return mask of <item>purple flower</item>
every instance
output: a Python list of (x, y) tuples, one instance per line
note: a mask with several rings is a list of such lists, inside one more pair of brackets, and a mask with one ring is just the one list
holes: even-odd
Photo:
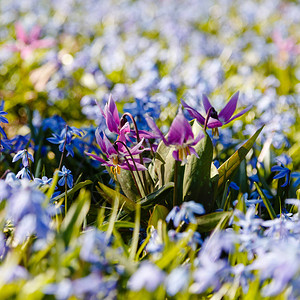
[(195, 150), (192, 146), (196, 145), (204, 136), (204, 133), (200, 132), (198, 136), (195, 138), (190, 124), (184, 116), (181, 107), (180, 107), (177, 115), (173, 121), (170, 128), (167, 139), (164, 136), (162, 132), (161, 132), (152, 118), (146, 115), (146, 120), (149, 126), (163, 141), (167, 146), (174, 146), (175, 150), (173, 152), (173, 156), (176, 161), (181, 161), (183, 166), (187, 161), (187, 156), (193, 154), (199, 157)]
[(239, 95), (239, 91), (232, 96), (230, 100), (226, 105), (220, 112), (219, 115), (217, 112), (212, 106), (207, 96), (203, 94), (203, 104), (207, 115), (205, 119), (201, 114), (191, 107), (186, 104), (185, 101), (181, 100), (182, 104), (192, 117), (197, 119), (198, 122), (205, 127), (212, 128), (213, 130), (213, 134), (218, 134), (218, 128), (229, 123), (233, 120), (241, 116), (251, 109), (251, 105), (237, 114), (233, 116), (233, 114), (236, 109), (238, 99)]
[(130, 128), (129, 124), (126, 119), (122, 119), (122, 121), (120, 121), (119, 114), (115, 103), (112, 97), (110, 94), (108, 102), (105, 106), (103, 111), (101, 107), (99, 106), (101, 112), (106, 121), (107, 126), (109, 130), (110, 131), (115, 133), (119, 135), (125, 135), (125, 134), (130, 132)]
[[(95, 133), (97, 142), (100, 146), (101, 150), (107, 157), (108, 161), (107, 161), (100, 157), (94, 154), (86, 153), (86, 155), (90, 156), (103, 164), (101, 165), (107, 166), (111, 168), (111, 172), (116, 176), (116, 174), (120, 174), (120, 168), (127, 170), (140, 171), (146, 170), (146, 167), (144, 165), (140, 164), (140, 160), (138, 158), (134, 158), (134, 163), (131, 158), (127, 158), (129, 154), (124, 146), (119, 143), (112, 144), (103, 132), (103, 138), (101, 137), (98, 128)], [(130, 149), (130, 153), (134, 156), (139, 154), (148, 149), (144, 148), (142, 149), (141, 147), (144, 141), (144, 138), (140, 142)], [(120, 136), (118, 140), (124, 142), (124, 136)], [(150, 161), (144, 157), (144, 162)]]
[(157, 288), (163, 282), (165, 275), (163, 271), (161, 270), (155, 265), (149, 262), (143, 262), (140, 266), (138, 270), (133, 274), (129, 280), (128, 285), (129, 289), (136, 291), (138, 291), (144, 288), (150, 292), (154, 292)]

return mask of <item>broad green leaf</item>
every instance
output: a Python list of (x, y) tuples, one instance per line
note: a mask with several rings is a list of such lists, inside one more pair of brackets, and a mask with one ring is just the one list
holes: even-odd
[[(185, 167), (183, 182), (183, 197), (184, 201), (188, 201), (193, 200), (202, 204), (206, 211), (210, 211), (213, 205), (212, 198), (212, 191), (210, 183), (211, 173), (211, 167), (213, 151), (213, 146), (210, 138), (206, 133), (203, 139), (201, 139), (198, 144), (194, 147), (199, 157), (198, 159), (195, 155), (191, 155), (188, 157), (188, 161)], [(193, 127), (193, 132), (196, 137), (202, 130), (201, 126), (196, 122), (194, 122)]]
[[(121, 173), (117, 175), (117, 179), (119, 183), (122, 190), (126, 196), (128, 198), (133, 201), (135, 201), (140, 198), (138, 191), (133, 179), (131, 172), (128, 170), (121, 169), (120, 172)], [(135, 171), (134, 174), (138, 185), (141, 192), (142, 194), (142, 187), (137, 175)]]
[(168, 147), (161, 141), (158, 146), (157, 150), (155, 154), (154, 166), (154, 170), (158, 177), (159, 183), (159, 187), (161, 187), (165, 185), (165, 170), (166, 158), (168, 154), (170, 151), (170, 147)]
[[(70, 188), (67, 192), (67, 195), (68, 197), (73, 194), (77, 191), (85, 186), (94, 183), (90, 180), (86, 180), (83, 182), (81, 182), (77, 184), (71, 189)], [(57, 201), (65, 196), (65, 192), (52, 199), (53, 201)], [(51, 186), (52, 188), (52, 185)]]
[(228, 219), (232, 216), (232, 212), (216, 212), (208, 214), (199, 217), (197, 218), (198, 230), (200, 232), (208, 232), (214, 230), (215, 228), (222, 219), (224, 220), (224, 219), (228, 218)]
[(81, 227), (90, 207), (90, 192), (82, 189), (79, 194), (77, 200), (72, 204), (67, 213), (61, 225), (61, 233), (66, 246), (70, 244), (73, 238), (75, 238), (79, 235)]
[(168, 195), (174, 187), (174, 183), (172, 182), (170, 182), (168, 183), (154, 192), (139, 200), (138, 200), (141, 204), (142, 208), (146, 208), (153, 205), (158, 203), (167, 199)]
[(269, 200), (265, 195), (256, 182), (254, 182), (255, 186), (256, 187), (258, 192), (262, 199), (264, 204), (265, 204), (266, 207), (271, 219), (275, 219), (276, 218), (276, 214)]
[(121, 207), (130, 212), (135, 211), (136, 207), (136, 203), (125, 196), (121, 194), (115, 190), (110, 188), (99, 182), (98, 183), (100, 187), (96, 187), (97, 190), (104, 199), (108, 201), (112, 206), (114, 202), (114, 200), (117, 196), (119, 199), (119, 203)]
[(165, 220), (169, 212), (169, 211), (165, 206), (161, 205), (155, 205), (154, 209), (149, 219), (148, 226), (154, 226), (156, 228), (159, 220)]
[(246, 156), (247, 154), (253, 146), (253, 145), (264, 126), (263, 126), (258, 130), (257, 130), (255, 134), (241, 147), (226, 161), (218, 168), (219, 176), (218, 187), (222, 186), (226, 181), (233, 173), (239, 166), (241, 162)]

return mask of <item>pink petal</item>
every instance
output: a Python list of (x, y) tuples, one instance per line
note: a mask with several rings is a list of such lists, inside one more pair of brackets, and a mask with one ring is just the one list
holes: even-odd
[(18, 22), (16, 23), (15, 24), (15, 28), (17, 40), (19, 40), (26, 44), (28, 42), (28, 38), (26, 33), (22, 25)]
[(236, 92), (232, 97), (230, 100), (226, 105), (221, 111), (218, 116), (220, 121), (224, 123), (226, 123), (231, 117), (236, 109), (236, 107), (239, 95), (239, 92)]
[(168, 143), (172, 145), (182, 145), (186, 142), (194, 139), (194, 137), (191, 126), (187, 120), (184, 116), (181, 108), (180, 107), (178, 113), (176, 116), (171, 125), (168, 135)]
[(111, 94), (110, 94), (108, 102), (108, 106), (107, 107), (108, 109), (111, 113), (115, 121), (115, 123), (120, 124), (119, 114), (114, 100), (113, 99)]
[(54, 39), (43, 39), (39, 40), (35, 40), (30, 43), (31, 47), (35, 49), (42, 48), (48, 48), (54, 46), (56, 44)]
[(40, 35), (41, 29), (40, 27), (36, 25), (36, 26), (33, 27), (29, 35), (29, 42), (32, 42), (38, 39), (39, 35)]
[(153, 119), (147, 114), (146, 114), (145, 118), (148, 125), (151, 129), (153, 131), (161, 138), (166, 145), (168, 145), (168, 143), (163, 134), (157, 126)]
[(85, 151), (85, 154), (92, 157), (98, 161), (102, 163), (108, 164), (106, 163), (108, 162), (98, 156), (90, 153), (86, 153)]

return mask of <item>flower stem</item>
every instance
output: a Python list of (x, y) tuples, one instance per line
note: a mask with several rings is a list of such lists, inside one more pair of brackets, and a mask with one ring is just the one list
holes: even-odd
[[(137, 173), (137, 175), (141, 184), (143, 188), (144, 194), (146, 195), (145, 189), (137, 168), (136, 164), (132, 155), (129, 149), (125, 143), (121, 141), (117, 141), (114, 143), (121, 143), (126, 149), (132, 160)], [(142, 196), (139, 188), (137, 183), (132, 169), (129, 163), (127, 158), (125, 157), (124, 157), (129, 168), (131, 172), (139, 193), (142, 199)]]
[(65, 174), (65, 217), (67, 213), (67, 177)]
[[(131, 114), (126, 112), (126, 113), (123, 114), (123, 116), (128, 116), (130, 118), (133, 123), (135, 132), (136, 132), (136, 136), (137, 142), (138, 143), (141, 141), (139, 135), (139, 133), (136, 122), (132, 115)], [(148, 188), (146, 184), (147, 181), (146, 180), (145, 172), (143, 170), (142, 172), (143, 182), (143, 186), (146, 196), (149, 193)], [(140, 162), (143, 166), (144, 164), (142, 154), (139, 154)]]
[(174, 182), (173, 199), (173, 207), (175, 207), (178, 203), (178, 170), (180, 161), (175, 160), (174, 175)]
[(59, 165), (58, 170), (61, 170), (62, 163), (65, 150), (66, 146), (67, 138), (68, 125), (66, 125), (66, 129), (65, 138), (63, 149), (62, 154), (61, 156)]

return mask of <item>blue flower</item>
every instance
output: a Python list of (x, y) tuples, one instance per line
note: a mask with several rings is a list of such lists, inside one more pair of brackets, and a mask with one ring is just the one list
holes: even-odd
[(300, 183), (300, 172), (294, 172), (292, 173), (291, 174), (292, 179), (293, 178), (297, 178), (295, 182), (294, 181), (294, 186), (297, 187)]
[(12, 161), (13, 162), (15, 162), (22, 158), (22, 163), (25, 168), (29, 166), (29, 161), (30, 159), (33, 163), (34, 161), (34, 159), (32, 155), (25, 149), (24, 150), (20, 150), (14, 157)]
[(187, 288), (189, 280), (189, 268), (186, 266), (181, 266), (171, 271), (171, 272), (166, 278), (165, 282), (167, 293), (171, 296), (175, 296), (178, 292), (182, 291)]
[(144, 288), (150, 292), (154, 292), (157, 288), (160, 284), (161, 285), (165, 277), (165, 273), (161, 270), (155, 265), (150, 262), (142, 262), (138, 270), (132, 275), (128, 282), (128, 286), (130, 290), (138, 291)]
[(271, 169), (272, 172), (280, 172), (276, 175), (275, 175), (273, 179), (278, 179), (283, 178), (285, 177), (286, 179), (284, 183), (284, 184), (281, 185), (281, 187), (284, 187), (288, 185), (289, 181), (289, 179), (291, 171), (287, 168), (282, 165), (283, 166), (280, 166), (276, 165), (278, 166), (273, 166)]
[(198, 215), (206, 213), (202, 205), (193, 201), (188, 201), (190, 202), (184, 202), (179, 209), (176, 205), (172, 210), (171, 210), (166, 219), (167, 222), (170, 222), (170, 220), (173, 220), (174, 227), (178, 227), (183, 220), (186, 223), (192, 223), (196, 224), (197, 222), (196, 218), (195, 218), (194, 214), (198, 214)]
[(73, 175), (72, 175), (70, 170), (68, 170), (64, 165), (62, 168), (62, 171), (59, 171), (58, 174), (59, 176), (63, 176), (62, 177), (58, 182), (58, 183), (60, 186), (64, 186), (65, 184), (65, 179), (67, 182), (67, 184), (69, 188), (72, 188), (73, 184)]

